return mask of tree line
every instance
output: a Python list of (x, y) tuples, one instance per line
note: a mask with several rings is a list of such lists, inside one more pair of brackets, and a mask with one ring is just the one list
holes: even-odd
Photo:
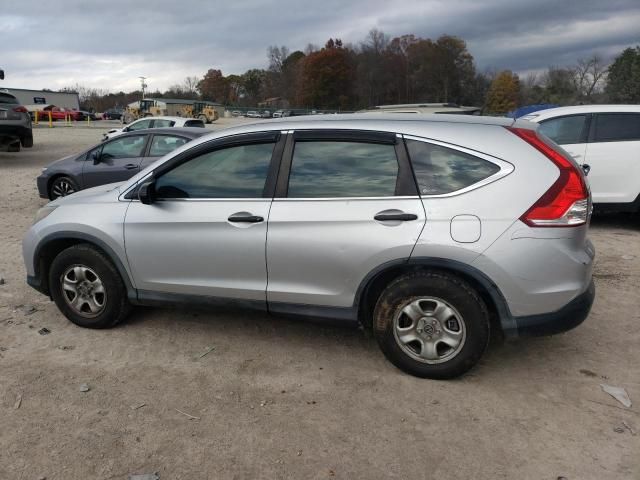
[[(640, 46), (626, 48), (610, 65), (597, 56), (576, 60), (575, 65), (550, 67), (541, 73), (532, 73), (521, 78), (513, 71), (489, 69), (479, 72), (465, 41), (458, 37), (447, 35), (432, 39), (409, 35), (390, 38), (381, 31), (374, 28), (360, 44), (345, 44), (339, 39), (331, 38), (321, 47), (310, 44), (303, 50), (290, 51), (286, 46), (269, 46), (267, 52), (268, 67), (263, 69), (250, 69), (240, 75), (224, 75), (220, 69), (211, 68), (201, 78), (190, 77), (164, 91), (147, 92), (147, 96), (157, 98), (204, 99), (218, 102), (230, 107), (255, 107), (269, 98), (275, 104), (296, 108), (350, 111), (386, 104), (417, 103), (428, 102), (478, 106), (487, 114), (503, 114), (521, 105), (548, 103), (563, 105), (586, 103), (640, 103)], [(116, 105), (123, 106), (140, 98), (141, 91), (115, 93), (77, 86), (67, 89), (78, 91), (83, 107), (100, 111)]]

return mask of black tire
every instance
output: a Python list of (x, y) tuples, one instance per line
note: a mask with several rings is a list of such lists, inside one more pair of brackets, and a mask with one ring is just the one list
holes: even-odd
[[(375, 336), (381, 349), (389, 361), (405, 372), (418, 377), (436, 379), (448, 379), (460, 376), (473, 367), (479, 360), (487, 347), (490, 336), (490, 323), (487, 307), (474, 289), (459, 277), (448, 273), (433, 271), (422, 271), (404, 275), (392, 281), (382, 293), (375, 306), (373, 324)], [(424, 363), (429, 360), (418, 361), (419, 353), (411, 354), (413, 349), (420, 349), (427, 337), (426, 327), (431, 328), (426, 320), (420, 319), (423, 330), (419, 332), (420, 339), (402, 346), (395, 333), (402, 325), (397, 322), (408, 321), (413, 325), (408, 317), (403, 318), (401, 311), (409, 304), (423, 298), (441, 299), (444, 304), (450, 306), (456, 315), (452, 317), (454, 323), (449, 324), (453, 329), (458, 328), (455, 334), (464, 335), (457, 350), (438, 340), (433, 340), (438, 355), (438, 348), (443, 346), (450, 354), (443, 354), (443, 358), (435, 361), (442, 363)], [(433, 338), (445, 331), (441, 324), (437, 323), (438, 327), (442, 329), (433, 334)], [(424, 303), (430, 304), (428, 299)]]
[(65, 176), (61, 176), (54, 178), (49, 187), (48, 195), (50, 200), (54, 200), (57, 198), (69, 195), (78, 191), (79, 189), (78, 185), (71, 177)]
[(22, 146), (25, 148), (32, 148), (33, 146), (33, 136), (31, 135), (25, 135), (21, 140)]
[[(51, 295), (57, 306), (60, 310), (70, 321), (79, 326), (88, 328), (101, 329), (112, 327), (125, 319), (131, 310), (131, 306), (128, 300), (126, 288), (119, 273), (111, 261), (99, 250), (89, 244), (81, 244), (67, 248), (55, 257), (49, 271), (49, 284)], [(70, 304), (72, 300), (63, 288), (63, 277), (67, 271), (75, 266), (89, 269), (94, 272), (104, 289), (103, 306), (92, 318), (86, 316), (91, 313), (79, 314)]]

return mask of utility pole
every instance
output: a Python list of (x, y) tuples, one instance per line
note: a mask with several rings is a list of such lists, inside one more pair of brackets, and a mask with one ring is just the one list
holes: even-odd
[(145, 96), (145, 89), (146, 89), (148, 85), (145, 82), (145, 81), (147, 77), (140, 76), (139, 78), (141, 82), (142, 96), (142, 100), (144, 100)]

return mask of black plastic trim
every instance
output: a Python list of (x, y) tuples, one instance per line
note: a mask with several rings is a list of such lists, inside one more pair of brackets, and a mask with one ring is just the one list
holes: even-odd
[(319, 320), (336, 321), (357, 324), (357, 308), (351, 307), (338, 307), (288, 303), (284, 302), (268, 302), (268, 309), (269, 313), (275, 315), (301, 317), (306, 317)]
[(603, 212), (612, 212), (629, 213), (633, 213), (640, 212), (640, 193), (632, 202), (624, 203), (594, 203), (594, 210), (596, 213)]
[(295, 130), (293, 134), (295, 141), (340, 141), (384, 144), (393, 145), (397, 143), (396, 133), (365, 130), (333, 129), (311, 129), (309, 130)]
[(595, 296), (595, 287), (593, 279), (588, 288), (581, 294), (562, 308), (554, 312), (528, 316), (514, 317), (515, 323), (515, 328), (504, 330), (506, 336), (511, 337), (552, 335), (564, 332), (574, 328), (581, 324), (588, 316), (592, 306)]
[(138, 290), (137, 300), (133, 304), (144, 306), (174, 306), (179, 305), (202, 306), (225, 307), (259, 310), (266, 312), (267, 308), (266, 300), (260, 300), (240, 299), (202, 295), (173, 293), (143, 290)]
[(374, 269), (363, 279), (358, 288), (354, 300), (354, 308), (358, 308), (370, 284), (380, 275), (386, 271), (401, 265), (412, 266), (422, 266), (437, 269), (441, 269), (460, 273), (469, 277), (480, 284), (488, 294), (496, 308), (501, 326), (504, 331), (515, 329), (515, 322), (505, 299), (501, 291), (493, 281), (483, 273), (477, 269), (467, 264), (453, 260), (436, 257), (413, 257), (411, 258), (403, 258), (390, 261), (383, 264)]
[[(43, 272), (40, 271), (42, 256), (42, 250), (51, 242), (57, 240), (79, 240), (83, 242), (93, 244), (100, 248), (109, 258), (114, 264), (121, 276), (126, 287), (129, 300), (134, 301), (137, 297), (137, 293), (129, 276), (121, 260), (109, 246), (103, 241), (91, 235), (85, 233), (72, 231), (60, 231), (48, 235), (42, 238), (36, 246), (33, 258), (34, 262), (35, 275), (27, 279), (27, 283), (34, 288), (42, 293), (49, 294), (48, 289), (45, 288), (46, 282), (42, 277)], [(35, 285), (40, 287), (39, 289)]]

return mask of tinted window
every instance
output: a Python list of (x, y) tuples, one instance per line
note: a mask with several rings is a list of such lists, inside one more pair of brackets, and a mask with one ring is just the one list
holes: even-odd
[(640, 140), (640, 114), (597, 114), (595, 119), (594, 142), (621, 141)]
[(407, 140), (407, 146), (418, 184), (420, 195), (436, 195), (454, 192), (472, 185), (498, 172), (501, 168), (495, 164), (468, 154), (448, 148), (419, 141)]
[(577, 115), (573, 116), (569, 116), (556, 118), (541, 122), (540, 131), (559, 145), (583, 143), (582, 134), (586, 118), (586, 115)]
[(184, 126), (187, 127), (199, 127), (203, 128), (205, 127), (204, 123), (200, 120), (189, 120), (185, 122)]
[(9, 94), (0, 93), (0, 104), (9, 104), (13, 105), (18, 104), (18, 103), (17, 99), (13, 96)]
[(103, 146), (102, 155), (103, 157), (114, 158), (121, 158), (140, 157), (142, 156), (142, 152), (146, 142), (146, 135), (136, 135), (132, 136), (129, 136), (118, 138), (107, 143)]
[(156, 182), (156, 193), (161, 198), (257, 198), (262, 196), (273, 149), (274, 143), (230, 147), (198, 156), (175, 168), (159, 178)]
[(156, 156), (163, 156), (188, 142), (190, 140), (184, 137), (180, 137), (165, 135), (155, 135), (152, 140), (149, 153), (149, 156), (153, 157)]
[(364, 143), (328, 141), (296, 142), (289, 180), (288, 196), (292, 198), (353, 197), (394, 196), (398, 167), (394, 146)]
[(156, 128), (173, 127), (175, 124), (175, 122), (171, 120), (163, 119), (156, 119), (154, 122), (153, 127)]
[(138, 122), (132, 123), (127, 129), (127, 131), (133, 131), (145, 129), (149, 128), (152, 120), (148, 119), (149, 120), (142, 120)]

